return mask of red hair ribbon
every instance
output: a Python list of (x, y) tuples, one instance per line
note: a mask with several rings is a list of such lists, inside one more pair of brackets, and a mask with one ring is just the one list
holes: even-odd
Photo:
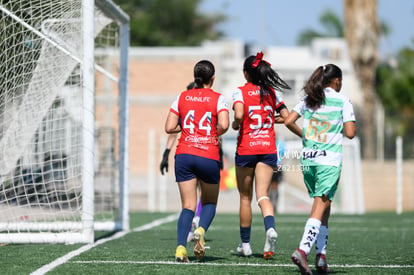
[(255, 68), (258, 66), (261, 61), (262, 61), (269, 65), (270, 66), (272, 65), (268, 62), (264, 60), (263, 59), (263, 54), (264, 56), (263, 52), (258, 52), (256, 55), (256, 60), (253, 62), (252, 67)]

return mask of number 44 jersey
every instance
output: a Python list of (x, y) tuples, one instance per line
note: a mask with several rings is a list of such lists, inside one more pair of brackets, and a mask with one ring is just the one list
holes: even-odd
[(176, 150), (176, 155), (181, 154), (189, 154), (216, 160), (219, 161), (219, 142), (217, 134), (217, 126), (218, 114), (223, 111), (228, 112), (228, 105), (225, 100), (224, 96), (208, 88), (196, 88), (182, 92), (172, 104), (170, 111), (178, 115), (180, 119), (182, 131)]
[(303, 128), (302, 133), (303, 147), (301, 161), (302, 165), (329, 165), (337, 166), (341, 165), (342, 159), (343, 126), (345, 122), (355, 121), (355, 117), (352, 104), (349, 99), (345, 96), (328, 87), (324, 89), (325, 97), (325, 102), (317, 109), (311, 109), (306, 106), (305, 97), (292, 109), (303, 117)]

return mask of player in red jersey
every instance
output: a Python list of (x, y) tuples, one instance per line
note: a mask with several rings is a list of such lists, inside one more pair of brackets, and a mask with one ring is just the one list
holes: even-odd
[(256, 198), (264, 219), (266, 238), (264, 249), (264, 258), (269, 259), (274, 255), (277, 238), (277, 234), (275, 229), (274, 212), (273, 206), (269, 198), (269, 190), (273, 172), (277, 165), (277, 156), (274, 126), (276, 113), (280, 114), (277, 120), (278, 124), (283, 122), (283, 118), (288, 116), (288, 111), (282, 99), (276, 90), (291, 89), (271, 67), (270, 63), (262, 59), (264, 53), (260, 52), (245, 59), (243, 70), (247, 83), (243, 86), (238, 88), (233, 94), (234, 120), (232, 124), (232, 128), (239, 131), (237, 141), (237, 149), (235, 159), (237, 184), (240, 197), (240, 206), (239, 210), (240, 220), (240, 236), (242, 242), (236, 250), (243, 256), (250, 256), (252, 253), (250, 245), (250, 240), (252, 217), (251, 203), (253, 194), (253, 182), (255, 182), (255, 188)]
[[(168, 173), (169, 163), (169, 155), (172, 148), (177, 138), (178, 134), (174, 133), (175, 134), (169, 134), (168, 137), (166, 145), (160, 165), (160, 170), (162, 175), (164, 175), (164, 171)], [(192, 241), (193, 241), (193, 231), (198, 227), (202, 205), (201, 200), (199, 199), (197, 204), (196, 211), (194, 218), (193, 217), (192, 227), (188, 233), (187, 242)], [(192, 81), (187, 85), (186, 90), (190, 90), (196, 87), (196, 83)], [(220, 166), (222, 170), (222, 159), (221, 160)], [(198, 193), (200, 196), (200, 188), (197, 188), (199, 192)], [(222, 158), (222, 152), (220, 156)]]
[(168, 134), (181, 132), (176, 151), (175, 160), (175, 174), (181, 196), (182, 208), (178, 221), (177, 230), (177, 238), (176, 261), (188, 262), (186, 247), (188, 233), (191, 227), (197, 202), (197, 181), (200, 181), (202, 208), (200, 216), (199, 226), (194, 232), (194, 253), (197, 259), (204, 258), (204, 234), (208, 229), (215, 215), (219, 191), (220, 172), (219, 157), (219, 136), (225, 133), (229, 126), (228, 106), (223, 96), (211, 89), (214, 81), (215, 73), (214, 65), (206, 59), (197, 63), (194, 68), (194, 80), (196, 88), (182, 92), (172, 104), (165, 125), (165, 129)]

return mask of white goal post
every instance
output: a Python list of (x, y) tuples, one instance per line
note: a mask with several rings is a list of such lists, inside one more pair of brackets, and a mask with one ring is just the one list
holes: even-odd
[(0, 110), (0, 243), (93, 243), (95, 231), (129, 230), (128, 183), (128, 74), (129, 17), (110, 0), (15, 0), (11, 1), (0, 1)]

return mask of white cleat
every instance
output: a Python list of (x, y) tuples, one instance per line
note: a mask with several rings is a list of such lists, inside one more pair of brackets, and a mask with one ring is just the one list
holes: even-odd
[(264, 253), (263, 255), (265, 259), (269, 259), (274, 255), (276, 247), (277, 237), (278, 236), (277, 233), (274, 228), (271, 228), (267, 230), (266, 235), (266, 240), (264, 248)]
[(237, 248), (237, 253), (238, 251), (239, 255), (247, 257), (252, 255), (252, 252), (251, 247), (249, 243), (241, 243)]

